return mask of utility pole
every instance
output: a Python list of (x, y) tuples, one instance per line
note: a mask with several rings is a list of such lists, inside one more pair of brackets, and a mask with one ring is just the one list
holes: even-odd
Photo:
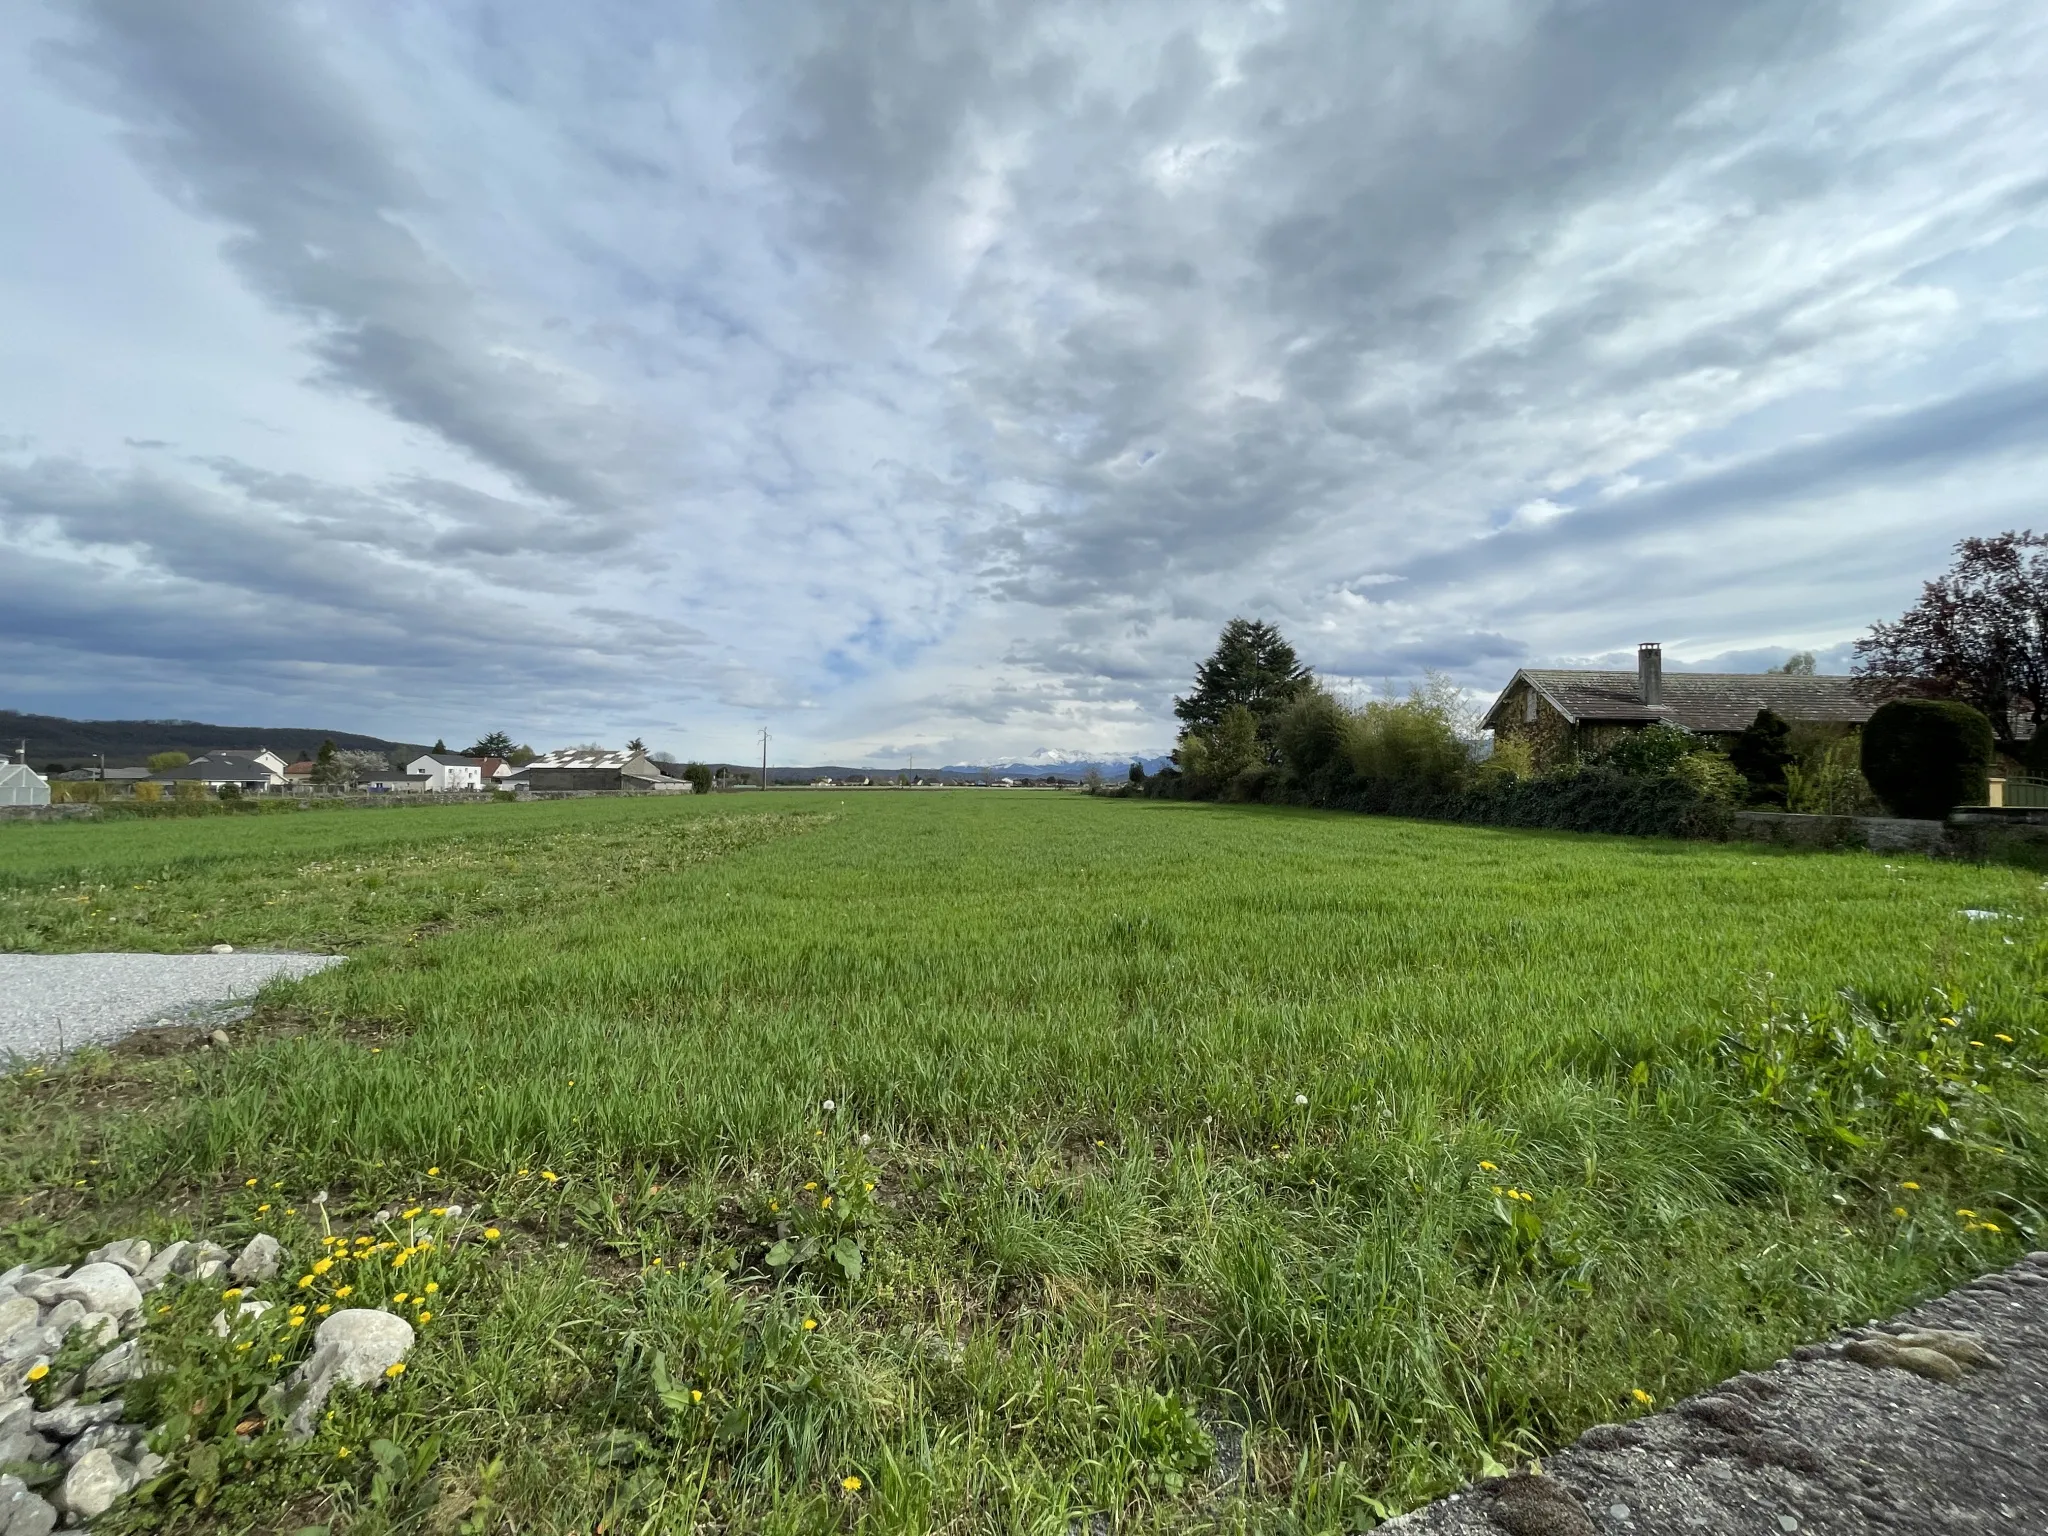
[(761, 790), (765, 793), (768, 780), (767, 764), (768, 760), (768, 746), (770, 739), (770, 734), (767, 729), (763, 728), (760, 733), (762, 746), (762, 763), (760, 785)]

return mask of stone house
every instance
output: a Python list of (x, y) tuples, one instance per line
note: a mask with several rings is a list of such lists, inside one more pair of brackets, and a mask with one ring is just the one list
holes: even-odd
[(1522, 669), (1516, 673), (1483, 719), (1497, 741), (1526, 740), (1539, 771), (1578, 756), (1593, 756), (1624, 734), (1663, 720), (1727, 746), (1766, 707), (1792, 725), (1847, 731), (1861, 725), (1876, 707), (1848, 676), (1780, 674), (1663, 673), (1659, 644), (1643, 644), (1635, 671)]

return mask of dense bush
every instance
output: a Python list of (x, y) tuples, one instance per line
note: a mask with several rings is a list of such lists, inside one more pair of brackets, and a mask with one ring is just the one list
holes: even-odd
[(1783, 805), (1786, 797), (1787, 771), (1797, 758), (1790, 741), (1791, 728), (1785, 720), (1766, 708), (1759, 710), (1751, 723), (1737, 736), (1728, 753), (1732, 766), (1749, 782), (1751, 799), (1761, 804)]
[(1649, 776), (1672, 771), (1683, 759), (1702, 750), (1702, 740), (1683, 727), (1660, 721), (1641, 729), (1628, 731), (1611, 744), (1601, 756), (1602, 763), (1620, 773), (1642, 776)]
[(1988, 773), (1996, 745), (1990, 720), (1973, 707), (1955, 700), (1897, 699), (1878, 707), (1862, 730), (1861, 772), (1877, 796), (1898, 816), (1937, 819), (1964, 803), (1983, 803), (1988, 793)]

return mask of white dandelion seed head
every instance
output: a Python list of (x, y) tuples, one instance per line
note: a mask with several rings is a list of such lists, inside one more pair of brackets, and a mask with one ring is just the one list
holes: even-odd
[(1294, 1103), (1298, 1106), (1305, 1106), (1310, 1102), (1305, 1094), (1297, 1093), (1294, 1098)]
[(859, 1145), (864, 1148), (871, 1144), (872, 1138), (868, 1133), (862, 1133), (859, 1138)]
[(823, 1100), (822, 1107), (824, 1111), (831, 1112), (835, 1110), (836, 1106), (834, 1100), (828, 1098)]

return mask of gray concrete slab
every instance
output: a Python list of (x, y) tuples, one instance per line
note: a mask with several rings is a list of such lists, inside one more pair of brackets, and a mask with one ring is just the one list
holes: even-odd
[(1489, 1480), (1381, 1527), (1390, 1536), (1691, 1536), (1847, 1536), (1881, 1532), (1917, 1536), (2017, 1536), (2048, 1531), (2048, 1252), (2042, 1252), (1875, 1326), (1802, 1348), (1764, 1371), (1743, 1374), (1655, 1415), (1590, 1429), (1577, 1443), (1542, 1462), (1541, 1475)]
[(0, 954), (0, 1059), (48, 1057), (89, 1044), (109, 1044), (134, 1030), (162, 1022), (185, 1023), (229, 1017), (273, 979), (302, 977), (339, 963), (343, 957), (300, 953), (238, 952), (229, 954), (171, 955), (127, 953), (89, 953), (44, 955)]

